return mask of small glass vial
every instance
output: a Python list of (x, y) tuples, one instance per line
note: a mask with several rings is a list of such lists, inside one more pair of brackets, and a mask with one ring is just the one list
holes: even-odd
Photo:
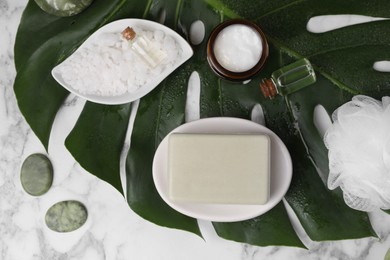
[(265, 98), (273, 98), (278, 94), (284, 96), (294, 92), (298, 91), (303, 88), (316, 82), (316, 76), (311, 64), (308, 59), (301, 59), (278, 70), (272, 73), (271, 78), (267, 79), (263, 79), (260, 85), (261, 90)]
[(148, 38), (143, 35), (137, 35), (135, 31), (131, 27), (127, 27), (122, 33), (123, 37), (130, 42), (132, 50), (148, 64), (151, 68), (155, 68), (163, 60), (167, 57), (167, 54), (156, 47)]

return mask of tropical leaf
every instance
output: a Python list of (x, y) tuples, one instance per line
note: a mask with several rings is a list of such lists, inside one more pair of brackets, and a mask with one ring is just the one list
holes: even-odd
[(385, 258), (384, 256), (384, 260), (390, 260), (390, 248), (386, 253)]
[(108, 106), (87, 102), (75, 126), (65, 141), (66, 147), (78, 161), (82, 167), (98, 176), (103, 180), (109, 183), (122, 193), (123, 193), (119, 172), (120, 164), (119, 160), (126, 134), (131, 109), (129, 104), (114, 106)]
[[(155, 149), (168, 132), (184, 122), (184, 113), (188, 77), (196, 70), (201, 77), (201, 92), (200, 107), (201, 117), (230, 116), (250, 119), (251, 108), (260, 102), (264, 110), (267, 126), (279, 135), (288, 147), (293, 159), (294, 171), (292, 184), (285, 198), (311, 239), (320, 241), (327, 240), (349, 239), (374, 236), (367, 214), (350, 209), (344, 204), (340, 190), (329, 191), (326, 186), (328, 167), (327, 151), (318, 132), (313, 123), (313, 109), (319, 103), (330, 113), (342, 104), (350, 100), (354, 94), (363, 93), (377, 98), (390, 93), (390, 74), (377, 72), (371, 67), (375, 61), (390, 60), (390, 20), (385, 20), (351, 26), (320, 34), (309, 33), (305, 28), (310, 18), (317, 15), (336, 14), (355, 14), (382, 17), (390, 17), (390, 2), (383, 0), (362, 1), (310, 0), (239, 1), (231, 0), (162, 0), (156, 1), (117, 0), (111, 1), (95, 0), (89, 8), (75, 17), (59, 18), (46, 14), (30, 0), (25, 10), (18, 31), (15, 47), (15, 62), (17, 73), (14, 87), (20, 110), (42, 143), (47, 147), (54, 118), (68, 93), (53, 80), (50, 74), (52, 68), (72, 53), (86, 38), (103, 25), (115, 19), (141, 17), (162, 22), (189, 40), (189, 27), (196, 19), (204, 22), (207, 37), (212, 29), (223, 20), (234, 18), (250, 19), (262, 27), (270, 44), (270, 56), (263, 70), (247, 84), (232, 83), (218, 78), (209, 68), (206, 58), (206, 40), (194, 47), (194, 56), (166, 79), (153, 91), (140, 100), (131, 138), (131, 147), (126, 161), (127, 181), (127, 199), (131, 208), (142, 217), (159, 225), (186, 230), (200, 235), (196, 221), (176, 212), (165, 204), (159, 196), (153, 184), (151, 166)], [(75, 127), (66, 141), (66, 146), (80, 164), (98, 177), (108, 182), (122, 192), (119, 180), (119, 159), (130, 112), (130, 104), (112, 107), (87, 103)], [(284, 206), (281, 202), (277, 207), (262, 216), (248, 221), (233, 223), (213, 223), (217, 233), (224, 238), (256, 245), (283, 245), (303, 247), (292, 227)], [(267, 77), (279, 67), (306, 56), (314, 64), (318, 77), (317, 83), (287, 97), (265, 100), (260, 94), (258, 84), (261, 77)], [(98, 125), (94, 130), (88, 128), (92, 125)]]
[(196, 220), (185, 216), (175, 211), (166, 204), (160, 197), (155, 188), (152, 176), (152, 165), (154, 152), (161, 141), (169, 132), (184, 122), (184, 113), (186, 90), (186, 82), (191, 72), (185, 64), (182, 69), (175, 72), (160, 85), (159, 89), (146, 96), (139, 105), (137, 117), (132, 135), (137, 137), (132, 139), (131, 148), (128, 154), (126, 167), (127, 177), (127, 199), (130, 206), (136, 213), (148, 220), (163, 226), (184, 229), (200, 235), (200, 231), (198, 226)]
[(261, 246), (276, 245), (286, 245), (300, 247), (305, 247), (296, 235), (290, 222), (285, 208), (282, 202), (280, 202), (265, 215), (244, 221), (229, 223), (212, 223), (218, 235), (225, 238), (239, 242), (249, 243)]

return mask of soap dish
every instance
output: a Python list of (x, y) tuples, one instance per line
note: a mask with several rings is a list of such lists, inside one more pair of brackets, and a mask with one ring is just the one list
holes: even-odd
[[(153, 162), (153, 178), (157, 191), (165, 202), (172, 208), (181, 213), (194, 218), (219, 222), (230, 222), (241, 221), (253, 218), (266, 213), (281, 201), (288, 189), (291, 182), (292, 174), (292, 164), (290, 155), (286, 147), (277, 135), (267, 128), (251, 121), (237, 118), (221, 117), (203, 119), (184, 124), (175, 129), (163, 139), (156, 151)], [(173, 133), (200, 134), (262, 134), (267, 135), (270, 139), (270, 192), (268, 201), (262, 205), (234, 204), (220, 204), (194, 203), (171, 201), (169, 194), (168, 153), (168, 142), (169, 136)]]
[[(170, 28), (159, 23), (143, 19), (129, 18), (131, 19), (123, 19), (112, 22), (100, 28), (95, 32), (70, 56), (64, 61), (53, 68), (51, 73), (54, 79), (67, 90), (76, 95), (89, 101), (102, 104), (108, 104), (112, 105), (128, 103), (141, 98), (150, 92), (170, 74), (174, 71), (193, 55), (193, 50), (187, 41), (176, 32), (171, 29)], [(150, 81), (141, 86), (137, 89), (133, 91), (129, 91), (119, 95), (105, 96), (80, 92), (75, 86), (68, 83), (66, 81), (60, 72), (65, 63), (75, 55), (77, 55), (79, 52), (97, 42), (102, 41), (101, 36), (105, 34), (114, 33), (119, 35), (126, 27), (131, 27), (142, 28), (143, 30), (154, 31), (160, 31), (174, 39), (182, 51), (181, 55), (174, 64), (157, 75), (153, 76)]]

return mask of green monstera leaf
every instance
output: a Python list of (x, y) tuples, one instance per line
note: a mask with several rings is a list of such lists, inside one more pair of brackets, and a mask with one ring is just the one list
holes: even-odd
[[(96, 0), (84, 12), (72, 17), (61, 18), (45, 14), (33, 1), (29, 1), (20, 23), (15, 46), (15, 62), (17, 73), (14, 88), (20, 110), (43, 145), (47, 148), (54, 118), (68, 94), (50, 75), (51, 69), (72, 53), (83, 41), (104, 24), (122, 18), (143, 18), (162, 22), (189, 40), (189, 27), (196, 20), (203, 21), (207, 37), (216, 25), (226, 19), (241, 18), (252, 20), (263, 28), (270, 45), (270, 56), (263, 70), (247, 84), (232, 83), (218, 78), (209, 68), (206, 58), (206, 40), (194, 47), (194, 56), (168, 77), (153, 91), (140, 100), (131, 138), (131, 145), (126, 162), (127, 184), (127, 199), (131, 208), (142, 217), (159, 225), (200, 233), (196, 220), (178, 213), (165, 204), (156, 191), (152, 178), (152, 162), (154, 153), (161, 140), (174, 128), (185, 122), (186, 95), (188, 79), (193, 71), (198, 71), (201, 80), (200, 117), (230, 116), (249, 119), (253, 107), (257, 104), (262, 105), (267, 126), (279, 135), (290, 151), (294, 164), (292, 184), (283, 202), (262, 216), (246, 221), (230, 223), (213, 223), (218, 234), (224, 238), (260, 246), (277, 245), (304, 247), (291, 225), (285, 204), (289, 205), (311, 239), (317, 241), (361, 238), (375, 235), (366, 213), (355, 211), (344, 205), (341, 190), (329, 191), (326, 186), (328, 167), (327, 151), (313, 122), (313, 109), (320, 103), (329, 114), (356, 94), (360, 93), (379, 98), (390, 93), (390, 74), (373, 70), (373, 62), (390, 59), (390, 20), (384, 20), (351, 26), (324, 33), (309, 33), (306, 28), (309, 18), (320, 15), (353, 14), (380, 17), (390, 17), (390, 2), (385, 0), (360, 1), (356, 0), (300, 0), (276, 0), (272, 1), (234, 0), (116, 0), (110, 1)], [(109, 183), (122, 192), (119, 176), (119, 161), (130, 114), (130, 104), (113, 107), (87, 103), (78, 121), (66, 141), (66, 146), (78, 162), (93, 174)], [(261, 78), (268, 77), (277, 68), (303, 57), (308, 58), (314, 65), (318, 78), (317, 83), (287, 97), (267, 100), (261, 96), (258, 85)], [(92, 131), (90, 125), (99, 126)]]

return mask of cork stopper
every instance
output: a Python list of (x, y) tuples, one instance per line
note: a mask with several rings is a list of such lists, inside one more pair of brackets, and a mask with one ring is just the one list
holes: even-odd
[(123, 30), (121, 34), (122, 34), (122, 35), (126, 40), (130, 40), (129, 41), (134, 39), (136, 35), (136, 32), (132, 29), (134, 28), (128, 27), (127, 28)]
[(272, 79), (263, 79), (260, 84), (260, 88), (265, 98), (269, 98), (271, 99), (277, 95), (278, 93), (278, 91), (275, 84)]

